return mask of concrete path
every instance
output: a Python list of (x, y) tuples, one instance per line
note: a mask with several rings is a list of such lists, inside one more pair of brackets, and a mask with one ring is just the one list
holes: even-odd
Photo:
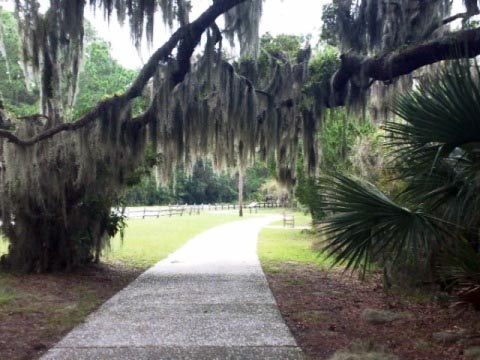
[(269, 223), (279, 220), (279, 216), (268, 216), (222, 225), (207, 231), (189, 241), (185, 246), (147, 271), (131, 284), (108, 301), (95, 313), (88, 317), (86, 322), (73, 330), (42, 358), (47, 359), (226, 359), (258, 360), (305, 359), (280, 315), (261, 268), (256, 253), (256, 242), (259, 230)]

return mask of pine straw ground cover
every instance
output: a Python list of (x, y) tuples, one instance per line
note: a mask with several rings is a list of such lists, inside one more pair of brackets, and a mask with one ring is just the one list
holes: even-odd
[[(381, 351), (380, 355), (356, 357), (339, 356), (334, 359), (365, 360), (392, 359), (385, 354), (395, 355), (398, 360), (454, 360), (467, 359), (463, 352), (468, 347), (480, 344), (480, 313), (468, 310), (462, 313), (426, 296), (408, 296), (397, 294), (388, 295), (383, 291), (381, 279), (374, 276), (362, 282), (355, 276), (350, 276), (337, 269), (330, 269), (326, 260), (315, 256), (311, 250), (311, 245), (315, 238), (310, 232), (298, 230), (265, 229), (260, 233), (259, 254), (271, 288), (284, 318), (300, 346), (311, 359), (331, 359), (334, 353), (342, 349), (368, 350)], [(361, 319), (361, 314), (366, 309), (383, 309), (400, 313), (409, 313), (410, 317), (385, 324), (372, 324)], [(474, 335), (470, 338), (456, 343), (440, 343), (433, 341), (432, 333), (450, 330), (457, 331), (463, 330)]]
[(3, 273), (0, 277), (0, 326), (0, 359), (36, 359), (65, 335), (72, 328), (79, 323), (89, 314), (114, 294), (120, 290), (140, 274), (141, 269), (131, 269), (119, 266), (104, 265), (102, 266), (92, 266), (77, 272), (68, 274), (32, 275), (16, 275)]
[[(0, 270), (0, 359), (16, 360), (36, 359), (59, 340), (71, 329), (108, 299), (137, 277), (141, 272), (179, 247), (192, 237), (208, 228), (238, 219), (237, 214), (213, 214), (205, 213), (201, 215), (166, 218), (150, 218), (129, 221), (122, 247), (120, 238), (114, 239), (110, 251), (105, 254), (102, 265), (88, 267), (71, 273), (36, 275), (13, 274)], [(0, 240), (0, 255), (7, 250), (6, 244)]]

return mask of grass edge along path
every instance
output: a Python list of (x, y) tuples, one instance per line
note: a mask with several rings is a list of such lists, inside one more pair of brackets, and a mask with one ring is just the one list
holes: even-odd
[[(318, 254), (314, 249), (319, 246), (320, 236), (310, 231), (268, 228), (262, 230), (259, 236), (258, 249), (259, 257), (270, 287), (284, 319), (299, 345), (309, 358), (334, 360), (347, 359), (367, 359), (396, 360), (407, 359), (430, 360), (462, 360), (475, 358), (464, 356), (467, 347), (480, 348), (480, 326), (478, 311), (468, 310), (461, 312), (436, 301), (419, 301), (406, 294), (384, 293), (380, 274), (369, 274), (365, 280), (359, 279), (358, 274), (345, 273), (342, 267), (330, 267), (331, 262)], [(392, 323), (378, 323), (366, 321), (362, 314), (367, 309), (381, 309), (409, 315)], [(468, 340), (444, 343), (435, 340), (432, 335), (439, 331), (458, 331), (474, 336)]]
[[(84, 318), (137, 277), (144, 270), (169, 255), (196, 235), (208, 229), (228, 222), (242, 220), (233, 212), (228, 214), (210, 213), (189, 216), (139, 219), (128, 220), (128, 225), (123, 243), (119, 237), (113, 238), (111, 247), (101, 259), (102, 263), (83, 268), (71, 273), (59, 274), (13, 274), (0, 271), (0, 346), (0, 359), (37, 359), (75, 326), (82, 322)], [(7, 246), (5, 242), (0, 241), (0, 249), (5, 253)], [(254, 215), (245, 214), (246, 219)]]
[(130, 267), (134, 267), (146, 269), (152, 266), (157, 262), (165, 258), (183, 245), (191, 238), (211, 228), (233, 221), (241, 220), (237, 214), (232, 212), (227, 214), (203, 213), (196, 215), (189, 215), (169, 217), (138, 219), (129, 219), (125, 231), (125, 236), (123, 242), (118, 234), (112, 241), (110, 248), (103, 252), (102, 261), (114, 264), (119, 262)]
[[(317, 235), (311, 230), (299, 229), (267, 228), (260, 231), (257, 249), (258, 255), (263, 268), (266, 273), (274, 273), (279, 271), (279, 265), (286, 263), (293, 263), (314, 265), (322, 269), (327, 269), (330, 265), (330, 261), (313, 249), (314, 244), (317, 240)], [(296, 219), (299, 218), (296, 222), (296, 226), (305, 226), (312, 222), (309, 217), (296, 215)], [(275, 225), (280, 225), (280, 223), (275, 223)]]

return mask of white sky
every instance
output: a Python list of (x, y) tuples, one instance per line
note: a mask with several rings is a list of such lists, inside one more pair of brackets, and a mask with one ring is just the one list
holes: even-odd
[[(274, 35), (286, 34), (306, 35), (311, 33), (315, 39), (319, 34), (321, 26), (321, 12), (322, 6), (331, 0), (265, 0), (260, 33), (269, 32)], [(86, 16), (94, 25), (99, 36), (110, 42), (112, 49), (112, 55), (124, 66), (130, 68), (139, 68), (142, 64), (141, 56), (146, 61), (150, 53), (145, 45), (142, 50), (141, 55), (138, 54), (130, 39), (130, 35), (127, 24), (123, 28), (115, 21), (115, 15), (109, 25), (103, 18), (103, 13), (100, 9), (95, 16), (88, 10)], [(156, 21), (156, 27), (154, 38), (153, 49), (159, 47), (169, 38), (169, 32), (163, 25), (159, 17)], [(192, 21), (211, 3), (211, 0), (193, 0)], [(13, 0), (0, 0), (0, 6), (10, 10), (13, 9)], [(461, 0), (454, 0), (453, 13), (462, 11)], [(49, 0), (38, 0), (43, 4)]]
[[(304, 35), (311, 34), (317, 37), (320, 32), (321, 24), (321, 13), (322, 5), (328, 3), (330, 0), (267, 0), (264, 4), (264, 8), (260, 30), (261, 34), (268, 32), (274, 35), (283, 34), (293, 34)], [(100, 11), (95, 17), (90, 13), (86, 16), (94, 23), (99, 35), (111, 43), (113, 57), (123, 65), (130, 68), (135, 68), (141, 66), (141, 61), (140, 56), (131, 44), (129, 32), (127, 23), (123, 28), (113, 19), (109, 25), (104, 21), (102, 13)], [(156, 30), (154, 36), (154, 42), (153, 49), (163, 44), (168, 38), (169, 34), (167, 29), (165, 29), (160, 19), (156, 20)], [(194, 7), (190, 19), (193, 20), (212, 2), (208, 0), (197, 0), (193, 1)], [(148, 58), (149, 52), (145, 45), (142, 51), (142, 56), (146, 62)]]
[[(283, 34), (290, 34), (303, 35), (312, 34), (314, 39), (320, 34), (321, 24), (321, 11), (324, 4), (331, 2), (331, 0), (265, 0), (264, 5), (260, 33), (269, 32), (274, 35)], [(98, 32), (103, 38), (111, 43), (112, 49), (112, 56), (116, 59), (124, 66), (130, 68), (139, 68), (142, 64), (141, 56), (146, 61), (150, 53), (145, 45), (140, 56), (131, 44), (128, 26), (121, 28), (113, 18), (110, 26), (104, 21), (101, 12), (95, 18), (92, 14), (86, 15), (94, 24)], [(168, 38), (168, 31), (164, 28), (160, 19), (156, 21), (157, 27), (154, 37), (153, 49), (162, 45)], [(192, 12), (190, 19), (193, 20), (211, 3), (211, 0), (194, 0)], [(462, 11), (461, 0), (453, 0), (453, 12), (458, 12)]]

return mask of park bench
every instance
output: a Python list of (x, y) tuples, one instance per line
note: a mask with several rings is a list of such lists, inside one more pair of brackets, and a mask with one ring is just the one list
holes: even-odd
[(258, 213), (259, 204), (257, 202), (253, 202), (248, 205), (247, 206), (248, 210), (249, 208), (250, 213), (255, 212), (253, 213)]
[(295, 221), (294, 214), (287, 212), (283, 212), (283, 226), (285, 227), (289, 226), (293, 228), (295, 227)]

